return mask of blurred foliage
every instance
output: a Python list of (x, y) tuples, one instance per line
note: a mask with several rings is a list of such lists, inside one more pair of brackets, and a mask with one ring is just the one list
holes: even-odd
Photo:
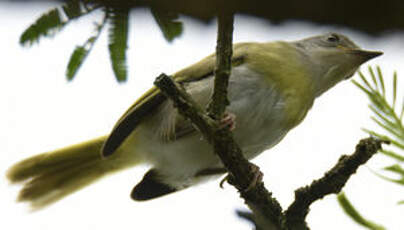
[[(243, 1), (239, 0), (228, 1), (224, 0), (165, 0), (63, 0), (61, 5), (45, 13), (23, 32), (20, 39), (21, 45), (31, 45), (38, 42), (43, 37), (50, 37), (56, 34), (72, 21), (82, 17), (94, 11), (102, 11), (109, 27), (109, 49), (113, 72), (118, 81), (123, 83), (127, 78), (126, 51), (128, 47), (127, 43), (129, 27), (130, 9), (145, 7), (150, 8), (153, 16), (166, 40), (170, 42), (183, 33), (183, 25), (178, 19), (179, 14), (185, 14), (206, 21), (216, 16), (219, 10), (224, 10), (253, 15), (269, 19), (274, 23), (280, 23), (287, 20), (303, 20), (323, 24), (334, 24), (347, 26), (359, 30), (375, 34), (387, 31), (404, 30), (404, 1), (398, 0), (387, 1), (369, 0), (365, 5), (360, 1), (341, 0), (337, 1), (309, 0), (305, 1), (297, 0), (270, 1), (258, 0)], [(76, 47), (71, 56), (66, 72), (67, 79), (72, 81), (92, 49), (105, 23), (101, 27), (97, 27), (95, 35), (90, 37), (84, 44)], [(30, 0), (31, 2), (40, 0)]]
[[(63, 29), (66, 25), (75, 19), (79, 18), (93, 11), (99, 7), (99, 5), (87, 3), (82, 3), (78, 0), (72, 0), (64, 4), (63, 4), (61, 8), (56, 8), (52, 9), (38, 18), (35, 22), (24, 31), (20, 38), (20, 44), (28, 46), (38, 42), (41, 37), (47, 37), (54, 36), (58, 32)], [(86, 7), (82, 7), (83, 4)], [(66, 19), (63, 18), (66, 17)]]
[[(365, 93), (366, 93), (370, 101), (369, 109), (374, 113), (371, 118), (381, 129), (384, 132), (378, 132), (367, 129), (362, 129), (371, 135), (381, 139), (390, 141), (394, 149), (380, 151), (385, 155), (400, 163), (404, 163), (404, 127), (403, 123), (404, 111), (404, 97), (401, 101), (400, 106), (397, 106), (398, 89), (397, 78), (397, 72), (393, 76), (391, 101), (387, 97), (383, 75), (380, 67), (376, 67), (376, 70), (369, 67), (370, 80), (367, 80), (363, 73), (359, 72), (362, 83), (359, 83), (353, 79), (353, 83)], [(384, 169), (396, 173), (402, 177), (404, 174), (396, 167), (391, 166)], [(402, 184), (404, 183), (394, 180), (390, 180)]]
[(171, 12), (160, 11), (160, 10), (155, 8), (151, 8), (151, 11), (156, 21), (161, 29), (166, 40), (170, 42), (174, 40), (177, 37), (181, 35), (183, 30), (183, 23), (178, 21), (179, 15)]
[(95, 27), (95, 34), (91, 36), (87, 40), (83, 45), (79, 46), (76, 47), (71, 56), (67, 67), (66, 74), (68, 81), (73, 80), (77, 72), (88, 55), (94, 46), (95, 43), (99, 37), (101, 33), (103, 28), (105, 27), (107, 19), (107, 14), (105, 14), (102, 22), (98, 24), (99, 23), (94, 23)]
[(113, 70), (117, 80), (121, 82), (126, 81), (127, 77), (126, 52), (127, 48), (128, 34), (128, 29), (129, 9), (125, 8), (108, 8), (108, 14), (110, 18), (109, 25), (109, 52)]
[[(113, 71), (118, 82), (124, 82), (127, 78), (126, 52), (128, 48), (129, 20), (130, 20), (130, 6), (121, 4), (106, 4), (102, 1), (92, 0), (70, 0), (64, 2), (61, 6), (50, 10), (41, 16), (30, 26), (23, 32), (20, 38), (20, 44), (26, 46), (30, 46), (40, 41), (44, 37), (52, 37), (62, 30), (64, 27), (74, 20), (82, 18), (92, 12), (96, 11), (100, 11), (103, 19), (101, 23), (95, 22), (95, 33), (88, 38), (83, 45), (77, 45), (70, 57), (66, 71), (66, 76), (68, 80), (74, 79), (80, 68), (93, 48), (103, 29), (106, 25), (109, 27), (108, 34), (109, 41), (108, 45), (112, 67)], [(152, 14), (156, 21), (166, 40), (170, 42), (182, 34), (183, 26), (181, 22), (177, 21), (178, 15), (170, 12), (159, 10), (152, 10)]]
[[(353, 81), (354, 84), (367, 95), (370, 101), (369, 107), (373, 114), (371, 118), (378, 126), (381, 130), (380, 132), (367, 129), (362, 129), (366, 132), (371, 135), (390, 142), (392, 147), (380, 151), (382, 154), (396, 162), (395, 163), (383, 168), (384, 171), (396, 174), (396, 178), (389, 177), (377, 172), (374, 172), (376, 175), (388, 181), (404, 186), (404, 170), (403, 166), (404, 160), (404, 127), (403, 123), (404, 113), (404, 97), (401, 101), (401, 105), (398, 101), (397, 91), (398, 93), (397, 73), (393, 73), (392, 86), (392, 95), (386, 94), (385, 79), (379, 66), (375, 69), (369, 66), (368, 71), (370, 76), (367, 79), (362, 72), (358, 72), (362, 82), (360, 83), (354, 80)], [(341, 193), (338, 197), (339, 203), (346, 213), (356, 222), (372, 230), (378, 230), (383, 228), (363, 218), (355, 209), (349, 201), (345, 194)], [(398, 204), (404, 204), (404, 201), (399, 201)], [(390, 95), (391, 99), (388, 98)]]
[(368, 220), (361, 216), (361, 215), (354, 207), (351, 203), (346, 196), (344, 192), (341, 192), (337, 197), (339, 203), (343, 209), (345, 213), (351, 217), (359, 224), (371, 230), (385, 230), (385, 228), (369, 220)]
[[(94, 2), (115, 7), (138, 8), (153, 8), (160, 11), (186, 15), (205, 21), (207, 21), (215, 17), (219, 11), (225, 10), (243, 14), (251, 15), (267, 19), (274, 23), (281, 23), (286, 21), (295, 20), (312, 22), (318, 24), (337, 25), (344, 26), (372, 34), (381, 34), (387, 31), (404, 30), (404, 1), (400, 0), (390, 0), (386, 1), (376, 0), (359, 1), (345, 0), (285, 0), (279, 1), (257, 0), (194, 0), (92, 0)], [(33, 2), (42, 1), (44, 0), (23, 0)]]

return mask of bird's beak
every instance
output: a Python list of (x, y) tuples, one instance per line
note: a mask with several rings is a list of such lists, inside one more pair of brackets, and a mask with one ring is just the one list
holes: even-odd
[(362, 62), (365, 62), (379, 56), (383, 54), (383, 52), (379, 51), (361, 50), (363, 49), (357, 48), (347, 48), (342, 46), (338, 46), (339, 49), (350, 54), (352, 54), (360, 58)]
[(356, 49), (345, 49), (349, 54), (353, 54), (352, 55), (357, 57), (358, 58), (357, 60), (361, 62), (359, 63), (364, 63), (370, 60), (383, 54), (383, 52), (379, 51), (368, 50)]
[(373, 51), (357, 49), (353, 49), (355, 50), (352, 50), (352, 53), (361, 57), (365, 60), (363, 61), (367, 61), (374, 58), (379, 56), (383, 54), (383, 52), (379, 51)]

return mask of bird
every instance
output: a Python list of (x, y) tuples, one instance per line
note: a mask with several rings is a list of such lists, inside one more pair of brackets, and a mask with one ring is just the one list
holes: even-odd
[[(142, 179), (132, 190), (130, 195), (133, 200), (146, 201), (179, 191), (212, 178), (225, 174), (226, 170), (210, 144), (190, 121), (179, 114), (172, 101), (166, 98), (159, 89), (153, 87), (137, 100), (123, 115), (109, 134), (80, 143), (33, 156), (16, 163), (9, 168), (6, 175), (10, 182), (23, 184), (17, 200), (30, 203), (32, 208), (41, 209), (93, 183), (104, 176), (142, 164), (152, 165), (150, 170), (146, 172)], [(221, 125), (229, 127), (246, 158), (251, 159), (279, 143), (289, 131), (302, 122), (316, 99), (338, 83), (351, 78), (362, 64), (382, 54), (382, 52), (361, 49), (345, 35), (331, 32), (293, 41), (248, 42), (234, 44), (228, 90), (229, 105), (224, 116), (220, 121)], [(172, 79), (188, 92), (199, 105), (204, 107), (208, 105), (213, 89), (216, 55), (212, 54), (198, 62), (173, 74)]]

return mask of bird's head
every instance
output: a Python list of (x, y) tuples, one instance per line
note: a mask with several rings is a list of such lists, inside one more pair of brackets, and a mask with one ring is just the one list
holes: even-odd
[(361, 65), (367, 61), (383, 54), (381, 51), (375, 51), (363, 50), (347, 37), (341, 34), (333, 33), (328, 33), (326, 34), (312, 37), (297, 41), (293, 43), (305, 59), (304, 62), (312, 73), (315, 78), (315, 81), (317, 85), (316, 90), (318, 96), (342, 80), (351, 78)]

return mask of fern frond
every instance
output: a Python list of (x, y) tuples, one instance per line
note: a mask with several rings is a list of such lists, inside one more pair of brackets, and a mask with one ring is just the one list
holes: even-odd
[(109, 23), (110, 27), (109, 32), (109, 50), (112, 67), (115, 75), (116, 79), (120, 82), (126, 81), (127, 77), (126, 52), (127, 48), (128, 34), (129, 12), (129, 9), (119, 8), (108, 8), (109, 19)]
[[(386, 96), (383, 75), (380, 67), (377, 67), (377, 78), (372, 68), (369, 66), (369, 72), (372, 80), (374, 84), (374, 87), (371, 86), (362, 73), (359, 74), (363, 82), (363, 85), (355, 81), (353, 83), (368, 95), (371, 103), (370, 108), (376, 116), (372, 118), (376, 123), (391, 135), (396, 137), (397, 141), (392, 143), (398, 143), (396, 146), (404, 150), (404, 128), (402, 118), (402, 114), (398, 115), (398, 112), (395, 108), (396, 101), (397, 95), (397, 73), (394, 73), (393, 78), (393, 98), (392, 103), (389, 103)], [(393, 139), (386, 136), (388, 140)]]
[[(404, 103), (404, 97), (401, 113), (396, 109), (397, 97), (397, 72), (394, 72), (392, 82), (392, 100), (390, 104), (386, 95), (385, 80), (381, 69), (378, 65), (376, 68), (376, 74), (372, 67), (369, 66), (368, 70), (370, 77), (371, 83), (368, 81), (363, 73), (359, 72), (362, 83), (355, 81), (352, 82), (369, 97), (370, 103), (369, 107), (374, 115), (370, 118), (387, 134), (383, 134), (369, 129), (362, 129), (366, 132), (371, 135), (390, 142), (396, 149), (404, 151), (404, 129), (403, 125)], [(404, 161), (404, 156), (395, 151), (383, 149), (380, 152), (401, 164), (394, 164), (382, 169), (398, 176), (398, 178), (391, 178), (371, 169), (372, 172), (377, 176), (385, 180), (404, 186), (404, 169), (401, 165)], [(384, 228), (365, 219), (358, 213), (343, 193), (338, 195), (338, 201), (348, 216), (349, 216), (357, 223), (369, 229), (374, 230), (384, 229)], [(404, 200), (397, 203), (400, 204), (404, 204)]]
[(178, 14), (159, 10), (155, 8), (151, 8), (151, 10), (152, 14), (160, 29), (163, 34), (164, 38), (169, 42), (172, 42), (173, 40), (181, 35), (183, 31), (183, 26), (182, 22), (178, 21)]
[(399, 164), (395, 164), (384, 168), (384, 170), (397, 174), (400, 178), (401, 179), (396, 179), (388, 178), (389, 181), (402, 185), (404, 185), (404, 170)]
[(372, 131), (368, 129), (363, 128), (362, 130), (366, 132), (370, 135), (376, 137), (380, 139), (389, 141), (390, 143), (396, 147), (401, 148), (399, 149), (404, 149), (404, 144), (400, 143), (400, 141), (398, 141), (386, 135), (381, 134), (374, 131)]

